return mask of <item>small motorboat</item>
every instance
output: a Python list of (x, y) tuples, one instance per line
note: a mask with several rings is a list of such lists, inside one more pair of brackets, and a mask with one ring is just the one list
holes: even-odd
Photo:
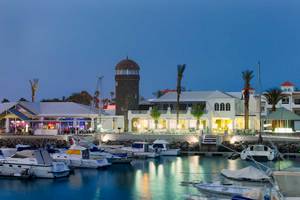
[(128, 153), (124, 152), (108, 152), (104, 150), (102, 150), (96, 147), (92, 147), (94, 148), (90, 148), (90, 157), (96, 159), (100, 157), (105, 157), (110, 163), (115, 164), (130, 164), (132, 160), (132, 158), (129, 158)]
[(78, 168), (103, 168), (107, 167), (111, 165), (105, 157), (101, 157), (99, 156), (96, 158), (90, 158), (90, 154), (89, 149), (86, 148), (78, 145), (72, 145), (69, 149), (64, 152), (59, 151), (55, 153), (51, 154), (52, 158), (57, 161), (61, 161), (66, 163), (68, 166)]
[(218, 183), (199, 183), (194, 185), (198, 190), (212, 194), (218, 195), (231, 196), (231, 197), (237, 195), (243, 196), (243, 194), (247, 193), (253, 190), (257, 189), (258, 188), (242, 186), (229, 185), (225, 185)]
[(24, 150), (16, 153), (12, 156), (4, 159), (0, 161), (0, 176), (19, 177), (25, 177), (46, 178), (56, 178), (65, 177), (69, 175), (70, 170), (66, 164), (62, 162), (56, 162), (52, 160), (48, 152), (44, 150)]
[(265, 145), (251, 145), (249, 146), (241, 152), (240, 156), (242, 160), (246, 160), (249, 159), (249, 160), (253, 159), (259, 161), (273, 161), (276, 157), (276, 151)]
[(141, 158), (155, 158), (160, 156), (159, 152), (157, 152), (151, 149), (150, 149), (149, 145), (150, 147), (149, 143), (145, 142), (134, 142), (131, 147), (122, 147), (121, 149), (128, 152), (132, 153), (134, 157)]
[(242, 169), (236, 170), (232, 170), (224, 169), (221, 171), (221, 175), (225, 176), (227, 178), (240, 181), (245, 181), (262, 182), (266, 182), (270, 181), (270, 177), (266, 175), (266, 173), (252, 166), (248, 166), (248, 167)]
[(153, 150), (159, 152), (161, 156), (176, 156), (180, 155), (180, 149), (170, 149), (169, 146), (169, 142), (168, 142), (165, 140), (155, 140), (153, 143), (153, 145), (151, 147)]
[(276, 189), (277, 187), (279, 192), (280, 190), (280, 194), (276, 194), (278, 195), (278, 199), (299, 199), (300, 195), (299, 184), (300, 186), (300, 168), (294, 167), (290, 168), (287, 168), (283, 170), (279, 171), (273, 171), (272, 173), (272, 177), (274, 178)]

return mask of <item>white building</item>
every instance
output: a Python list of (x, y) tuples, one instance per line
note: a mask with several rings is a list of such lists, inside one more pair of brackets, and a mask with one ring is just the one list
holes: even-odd
[[(290, 82), (286, 81), (287, 82), (282, 83), (280, 87), (284, 95), (283, 99), (275, 106), (278, 108), (283, 107), (299, 115), (300, 115), (300, 91), (296, 90), (296, 88), (294, 84)], [(271, 110), (272, 106), (273, 105), (269, 104), (264, 96), (262, 96), (262, 111), (263, 115), (266, 115)]]
[[(201, 104), (205, 105), (205, 113), (201, 118), (200, 128), (202, 132), (213, 133), (222, 133), (226, 132), (231, 133), (244, 129), (244, 102), (242, 99), (242, 92), (232, 92), (210, 91), (186, 91), (181, 93), (180, 102), (180, 113), (178, 126), (176, 120), (176, 99), (177, 95), (176, 92), (169, 92), (157, 99), (149, 100), (152, 106), (157, 106), (161, 114), (157, 129), (155, 129), (155, 123), (151, 116), (151, 106), (149, 110), (132, 110), (128, 112), (129, 126), (129, 131), (145, 133), (148, 132), (181, 132), (190, 133), (200, 132), (197, 130), (197, 121), (191, 113), (191, 109), (194, 104)], [(255, 130), (259, 130), (259, 114), (258, 98), (256, 98), (253, 91), (251, 91), (250, 100), (250, 106), (249, 129)]]
[[(300, 115), (300, 91), (296, 89), (295, 85), (289, 81), (285, 81), (287, 82), (282, 83), (280, 87), (284, 95), (283, 99), (279, 101), (277, 105), (276, 104), (276, 108), (284, 108), (298, 115)], [(294, 131), (300, 131), (300, 121), (295, 120), (289, 121), (286, 120), (284, 116), (282, 116), (282, 120), (279, 120), (273, 121), (272, 127), (279, 126), (282, 128), (288, 128), (293, 130)], [(266, 98), (262, 95), (262, 114), (263, 116), (267, 116), (271, 111), (272, 107), (272, 105), (268, 103)]]

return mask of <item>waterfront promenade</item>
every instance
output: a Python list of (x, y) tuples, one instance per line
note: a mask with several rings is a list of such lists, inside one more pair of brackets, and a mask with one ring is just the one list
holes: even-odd
[[(120, 144), (127, 146), (131, 145), (132, 142), (137, 141), (143, 141), (152, 142), (157, 139), (163, 139), (169, 141), (171, 146), (175, 148), (181, 148), (182, 151), (189, 152), (199, 153), (199, 154), (207, 152), (228, 152), (229, 150), (223, 147), (224, 145), (237, 151), (241, 151), (243, 147), (242, 143), (246, 145), (256, 143), (258, 139), (258, 135), (247, 135), (219, 136), (219, 143), (217, 144), (208, 145), (202, 144), (200, 134), (143, 134), (121, 133), (120, 134), (114, 133), (97, 133), (95, 134), (69, 135), (42, 136), (40, 135), (18, 135), (10, 134), (0, 135), (0, 146), (5, 147), (13, 147), (17, 144), (28, 144), (34, 147), (44, 147), (47, 145), (52, 145), (58, 147), (67, 147), (68, 145), (69, 137), (75, 136), (96, 144), (102, 143), (111, 145)], [(292, 135), (274, 135), (266, 134), (262, 136), (265, 144), (277, 146), (283, 153), (300, 153), (300, 136)]]

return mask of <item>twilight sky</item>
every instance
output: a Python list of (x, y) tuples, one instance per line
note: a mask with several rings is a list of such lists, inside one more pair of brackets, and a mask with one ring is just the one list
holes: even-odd
[[(40, 79), (40, 87), (37, 95), (37, 99), (67, 96), (74, 92), (82, 90), (94, 91), (96, 86), (96, 77), (104, 74), (103, 87), (105, 96), (114, 89), (114, 67), (118, 61), (128, 56), (139, 64), (141, 68), (141, 95), (147, 97), (151, 97), (152, 92), (162, 88), (175, 88), (176, 78), (176, 64), (185, 63), (187, 67), (183, 82), (186, 88), (194, 90), (209, 90), (238, 91), (242, 88), (241, 71), (249, 68), (255, 70), (257, 61), (260, 60), (262, 65), (262, 85), (264, 89), (278, 85), (285, 80), (290, 80), (300, 87), (300, 1), (264, 0), (239, 1), (235, 0), (90, 0), (28, 0), (24, 1), (12, 0), (0, 0), (0, 100), (5, 97), (14, 100), (24, 97), (30, 99), (30, 90), (28, 80), (36, 77)], [(253, 86), (257, 87), (257, 80), (253, 80)]]

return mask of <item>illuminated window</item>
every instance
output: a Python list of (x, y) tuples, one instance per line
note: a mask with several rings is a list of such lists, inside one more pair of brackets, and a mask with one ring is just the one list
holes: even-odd
[(217, 103), (215, 103), (214, 106), (215, 111), (219, 111), (219, 104)]
[(226, 103), (226, 111), (230, 111), (231, 107), (230, 103)]
[(220, 105), (220, 111), (224, 111), (225, 109), (225, 105), (226, 104), (222, 103)]

